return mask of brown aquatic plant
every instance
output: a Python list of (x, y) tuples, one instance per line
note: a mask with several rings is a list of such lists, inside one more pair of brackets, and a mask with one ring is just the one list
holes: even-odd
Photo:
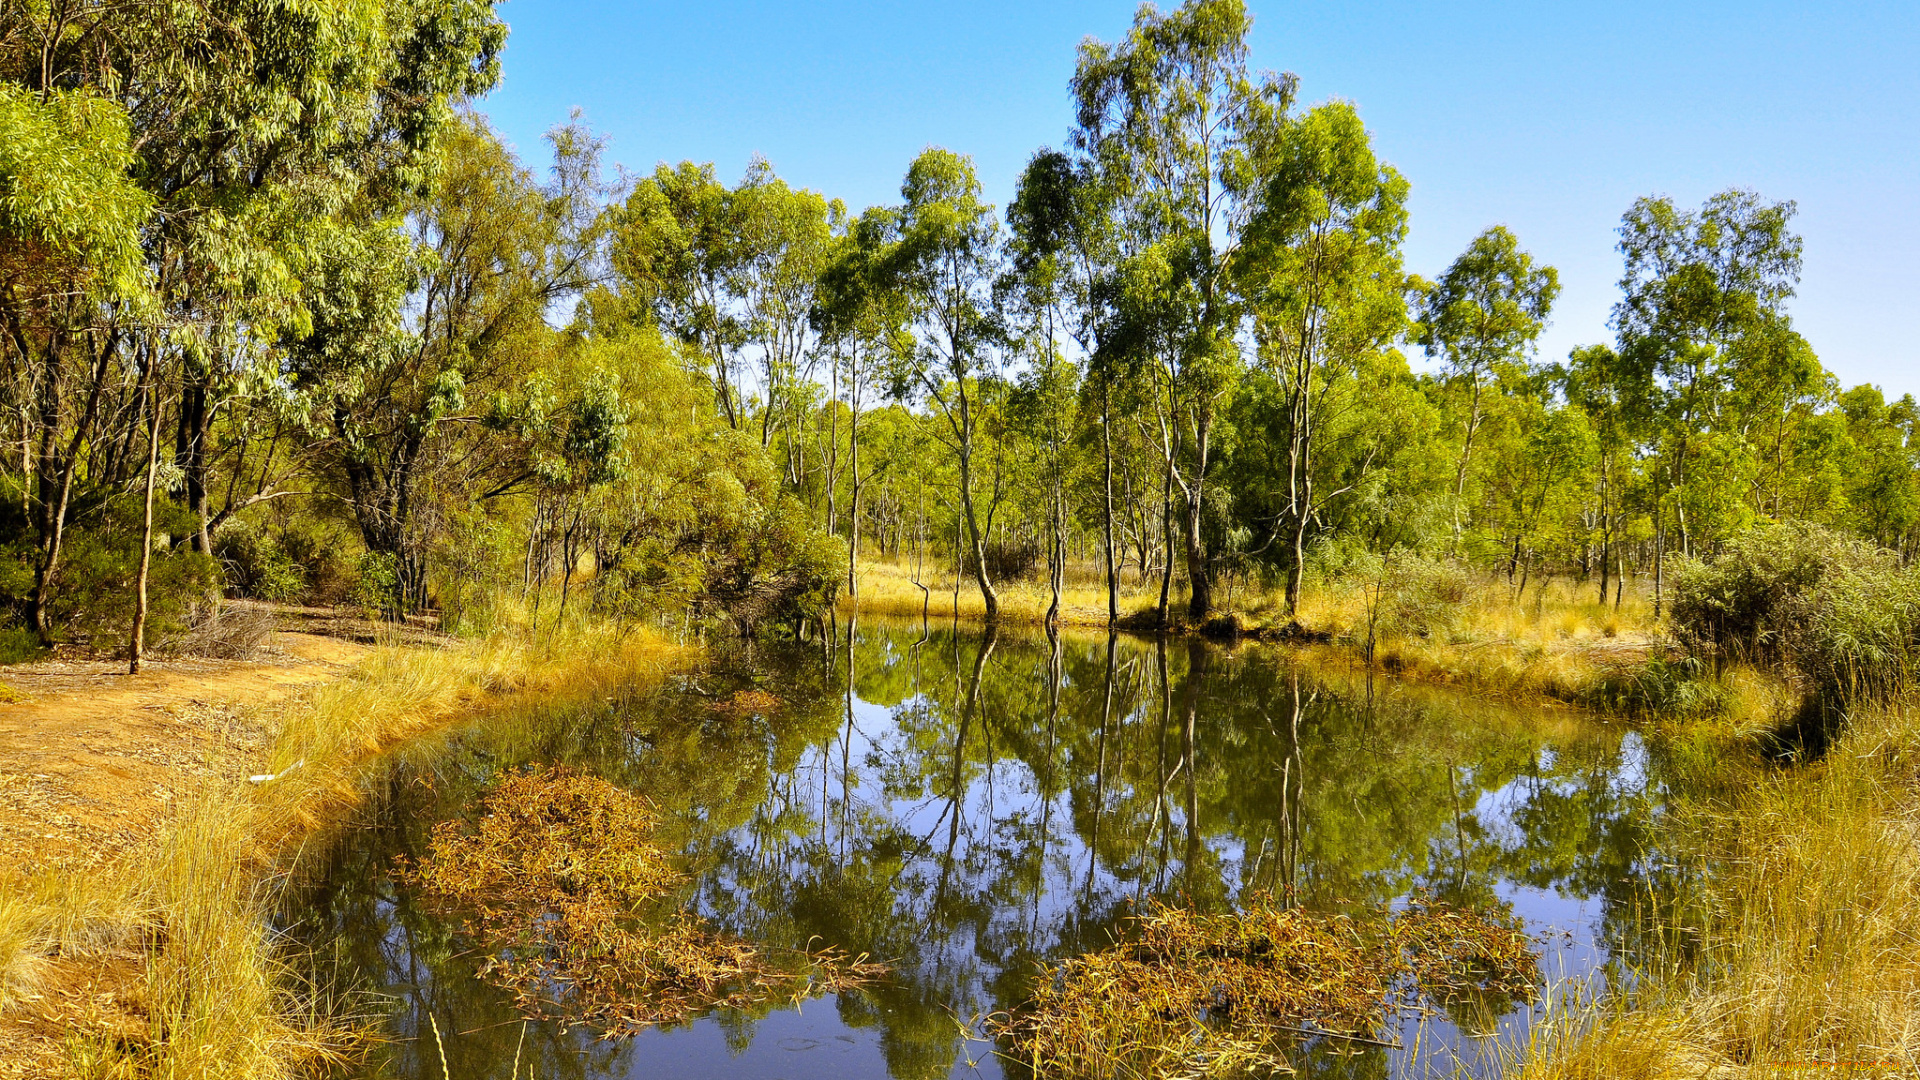
[(591, 1025), (610, 1037), (632, 1034), (649, 1026), (676, 1023), (715, 1008), (745, 1008), (775, 1000), (794, 1001), (859, 985), (884, 972), (883, 966), (833, 950), (768, 950), (715, 931), (692, 913), (660, 911), (662, 898), (683, 880), (653, 837), (659, 821), (646, 800), (603, 779), (561, 768), (511, 773), (486, 797), (478, 823), (444, 822), (435, 827), (426, 859), (400, 867), (401, 876), (429, 899), (463, 918), (466, 929), (489, 954), (481, 976), (513, 993), (518, 1007), (528, 1016)]
[(1528, 937), (1517, 922), (1418, 901), (1401, 912), (1370, 919), (1311, 913), (1257, 896), (1240, 912), (1210, 914), (1158, 904), (1130, 921), (1124, 942), (1046, 967), (1033, 994), (1013, 1013), (992, 1018), (987, 1030), (1038, 1077), (1112, 1080), (1175, 1076), (1227, 1076), (1287, 1069), (1285, 1046), (1313, 1036), (1369, 1044), (1397, 1005), (1491, 994), (1530, 1000), (1535, 995), (1539, 969)]
[(710, 707), (714, 712), (737, 718), (758, 715), (768, 715), (782, 706), (780, 699), (769, 692), (755, 688), (739, 690), (724, 699), (716, 700)]

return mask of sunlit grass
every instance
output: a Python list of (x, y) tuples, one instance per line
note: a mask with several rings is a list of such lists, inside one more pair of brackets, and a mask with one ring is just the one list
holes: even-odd
[(1912, 800), (1920, 781), (1920, 726), (1910, 705), (1862, 711), (1821, 763), (1789, 770), (1767, 767), (1735, 743), (1699, 739), (1678, 748), (1670, 841), (1662, 849), (1695, 852), (1702, 881), (1666, 924), (1643, 929), (1693, 947), (1644, 970), (1635, 990), (1535, 1030), (1517, 1075), (1540, 1080), (1701, 1075), (1732, 1069), (1751, 1076), (1905, 1074), (1920, 1066), (1920, 954), (1912, 920), (1920, 905), (1920, 820)]
[[(1377, 665), (1394, 674), (1497, 696), (1583, 700), (1589, 687), (1610, 668), (1641, 664), (1661, 639), (1650, 596), (1629, 586), (1618, 605), (1598, 602), (1597, 584), (1560, 579), (1531, 583), (1522, 596), (1498, 574), (1473, 579), (1461, 603), (1447, 605), (1438, 630), (1419, 637), (1380, 627), (1373, 652)], [(979, 620), (985, 616), (984, 603), (972, 578), (962, 578), (956, 591), (952, 568), (927, 568), (916, 582), (912, 563), (883, 558), (862, 560), (858, 595), (841, 597), (842, 611), (911, 618)], [(1298, 622), (1310, 632), (1343, 647), (1360, 647), (1367, 637), (1369, 595), (1365, 581), (1310, 581), (1300, 605)], [(1221, 610), (1233, 613), (1247, 632), (1277, 629), (1287, 622), (1283, 588), (1237, 577), (1222, 581), (1217, 594)], [(1102, 567), (1088, 562), (1071, 565), (1061, 600), (1061, 621), (1068, 626), (1104, 627), (1108, 617)], [(1052, 598), (1044, 580), (997, 582), (1003, 622), (1029, 625), (1042, 623)], [(1152, 613), (1159, 603), (1158, 579), (1144, 583), (1124, 574), (1119, 605), (1122, 620)], [(1187, 598), (1176, 580), (1168, 611), (1177, 623), (1183, 616)]]
[(136, 949), (145, 966), (135, 1003), (148, 1019), (144, 1038), (124, 1039), (80, 1032), (69, 1042), (70, 1066), (77, 1075), (171, 1078), (288, 1077), (353, 1050), (359, 1034), (301, 988), (266, 927), (277, 889), (301, 854), (360, 807), (382, 770), (387, 751), (507, 700), (554, 700), (603, 694), (615, 686), (659, 675), (691, 654), (646, 632), (574, 628), (534, 640), (512, 633), (438, 648), (382, 646), (342, 679), (308, 691), (280, 710), (277, 735), (260, 768), (269, 779), (255, 784), (229, 777), (209, 784), (185, 802), (156, 841), (117, 866), (59, 877), (18, 874), (0, 880), (0, 1008), (35, 992), (51, 957), (83, 958)]

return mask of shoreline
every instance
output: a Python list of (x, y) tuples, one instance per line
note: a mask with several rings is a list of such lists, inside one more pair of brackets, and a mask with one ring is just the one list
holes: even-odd
[[(360, 1036), (301, 1012), (289, 992), (262, 916), (312, 843), (353, 816), (390, 751), (504, 709), (573, 698), (660, 674), (686, 662), (694, 651), (640, 634), (577, 632), (535, 648), (516, 640), (401, 639), (381, 643), (372, 623), (376, 644), (277, 630), (293, 661), (167, 661), (136, 677), (91, 670), (57, 673), (77, 684), (0, 706), (0, 729), (16, 734), (0, 753), (0, 798), (16, 831), (33, 831), (38, 857), (0, 872), (0, 1080), (104, 1072), (136, 1062), (188, 1075), (286, 1077), (314, 1060), (338, 1059)], [(63, 747), (82, 748), (62, 772), (20, 770), (63, 753)], [(79, 727), (70, 738), (33, 738), (63, 717)], [(0, 682), (33, 682), (32, 672), (0, 669)]]

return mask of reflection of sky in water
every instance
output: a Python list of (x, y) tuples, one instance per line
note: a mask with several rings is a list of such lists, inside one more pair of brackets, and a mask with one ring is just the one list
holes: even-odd
[[(1489, 750), (1480, 762), (1445, 738), (1450, 711), (1444, 698), (1394, 704), (1397, 689), (1382, 681), (1389, 721), (1325, 689), (1307, 697), (1294, 765), (1281, 759), (1291, 700), (1276, 695), (1288, 653), (1215, 654), (1199, 699), (1183, 699), (1184, 662), (1171, 672), (1172, 722), (1145, 753), (1138, 735), (1166, 722), (1150, 645), (1129, 640), (1122, 651), (1128, 692), (1117, 695), (1097, 781), (1089, 716), (1100, 718), (1106, 643), (1079, 642), (1050, 726), (1043, 644), (1004, 635), (991, 663), (1002, 683), (966, 712), (975, 643), (910, 655), (910, 638), (867, 629), (862, 664), (899, 671), (917, 662), (918, 679), (889, 707), (854, 697), (833, 734), (770, 769), (769, 792), (750, 821), (721, 836), (701, 836), (704, 807), (680, 811), (701, 872), (694, 904), (718, 922), (752, 936), (758, 926), (787, 925), (770, 905), (829, 878), (821, 868), (856, 864), (878, 844), (898, 853), (891, 915), (911, 952), (898, 976), (943, 1001), (956, 1056), (949, 1077), (1003, 1075), (988, 1042), (960, 1043), (962, 1027), (1006, 1003), (1003, 969), (1100, 945), (1128, 899), (1179, 898), (1189, 887), (1186, 783), (1191, 775), (1180, 759), (1184, 701), (1199, 701), (1194, 756), (1240, 755), (1192, 795), (1202, 814), (1196, 872), (1231, 904), (1250, 884), (1272, 885), (1283, 846), (1274, 799), (1240, 798), (1233, 784), (1297, 782), (1273, 789), (1318, 813), (1293, 828), (1302, 900), (1314, 906), (1345, 898), (1328, 891), (1363, 886), (1380, 890), (1362, 902), (1404, 901), (1408, 889), (1460, 887), (1510, 906), (1540, 943), (1543, 972), (1551, 981), (1597, 979), (1606, 960), (1606, 897), (1594, 874), (1616, 864), (1606, 856), (1648, 777), (1648, 750), (1637, 737), (1600, 734), (1579, 748), (1500, 728), (1513, 751)], [(815, 1000), (753, 1020), (715, 1016), (611, 1045), (576, 1036), (589, 1076), (873, 1080), (889, 1075), (889, 1009), (905, 1007), (880, 993), (859, 1001)], [(1482, 1071), (1526, 1029), (1524, 1010), (1498, 1019), (1491, 1039), (1464, 1036), (1445, 1015), (1398, 1024), (1387, 1071), (1407, 1077)], [(412, 942), (388, 930), (389, 994), (423, 996), (432, 976), (411, 961)], [(380, 1075), (438, 1078), (438, 1067), (416, 1052), (413, 1072), (397, 1065)], [(956, 731), (963, 731), (958, 800), (948, 790)], [(1350, 850), (1364, 857), (1356, 868), (1322, 865)], [(1403, 745), (1438, 730), (1439, 750)]]

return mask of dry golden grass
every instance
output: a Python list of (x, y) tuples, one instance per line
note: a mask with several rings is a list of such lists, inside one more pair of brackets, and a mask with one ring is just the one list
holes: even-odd
[[(1643, 662), (1660, 639), (1650, 597), (1630, 588), (1620, 607), (1596, 602), (1597, 586), (1561, 579), (1531, 585), (1517, 600), (1512, 586), (1496, 576), (1475, 581), (1467, 600), (1448, 611), (1445, 629), (1424, 637), (1385, 634), (1377, 644), (1374, 657), (1381, 667), (1398, 675), (1500, 697), (1578, 700), (1587, 686), (1604, 670)], [(951, 620), (984, 618), (984, 602), (971, 578), (962, 579), (956, 592), (951, 568), (932, 570), (916, 585), (910, 564), (870, 557), (861, 561), (859, 594), (841, 597), (841, 610), (873, 615)], [(1299, 623), (1343, 647), (1358, 647), (1366, 637), (1367, 594), (1360, 583), (1311, 584), (1301, 599)], [(1249, 633), (1278, 628), (1287, 622), (1282, 590), (1237, 581), (1220, 585), (1220, 608), (1235, 615)], [(1061, 598), (1064, 625), (1103, 628), (1107, 622), (1107, 598), (1100, 566), (1089, 564), (1072, 565)], [(1040, 625), (1052, 599), (1044, 581), (1020, 580), (998, 583), (1003, 622)], [(1127, 575), (1119, 598), (1122, 619), (1151, 613), (1158, 604), (1158, 579), (1142, 584)], [(1177, 584), (1168, 607), (1177, 624), (1185, 610), (1186, 597)]]
[(300, 992), (268, 934), (266, 919), (278, 885), (301, 852), (362, 802), (387, 750), (500, 703), (589, 695), (669, 669), (688, 653), (644, 634), (576, 628), (532, 644), (522, 635), (505, 635), (438, 648), (387, 646), (378, 649), (346, 677), (301, 694), (279, 714), (279, 730), (255, 783), (229, 778), (208, 786), (185, 804), (160, 838), (122, 863), (81, 877), (16, 876), (0, 880), (0, 1011), (30, 998), (49, 963), (132, 955), (130, 986), (117, 987), (121, 1009), (113, 1022), (70, 1029), (67, 1073), (79, 1077), (268, 1078), (292, 1075), (325, 1058), (351, 1052), (356, 1034)]
[(1663, 929), (1697, 939), (1699, 954), (1644, 974), (1642, 989), (1535, 1032), (1521, 1075), (1536, 1080), (1680, 1075), (1803, 1076), (1816, 1069), (1825, 1075), (1911, 1075), (1920, 1065), (1920, 944), (1913, 919), (1920, 910), (1920, 817), (1912, 797), (1920, 787), (1920, 722), (1911, 705), (1863, 711), (1820, 764), (1776, 772), (1721, 744), (1703, 743), (1692, 752), (1674, 816), (1682, 849), (1701, 851), (1704, 885), (1676, 917), (1685, 927)]
[[(870, 615), (939, 619), (981, 619), (985, 613), (984, 602), (972, 577), (963, 578), (956, 593), (951, 566), (942, 571), (930, 567), (916, 585), (910, 563), (864, 556), (859, 565), (857, 595), (841, 594), (840, 608)], [(1099, 568), (1078, 565), (1068, 576), (1067, 587), (1063, 589), (1061, 622), (1071, 625), (1105, 626), (1107, 621), (1107, 594)], [(1046, 583), (1029, 579), (995, 583), (1001, 606), (1001, 618), (1011, 624), (1043, 624), (1052, 597)], [(1120, 592), (1121, 616), (1152, 609), (1158, 601), (1158, 585), (1138, 586), (1129, 579)]]

